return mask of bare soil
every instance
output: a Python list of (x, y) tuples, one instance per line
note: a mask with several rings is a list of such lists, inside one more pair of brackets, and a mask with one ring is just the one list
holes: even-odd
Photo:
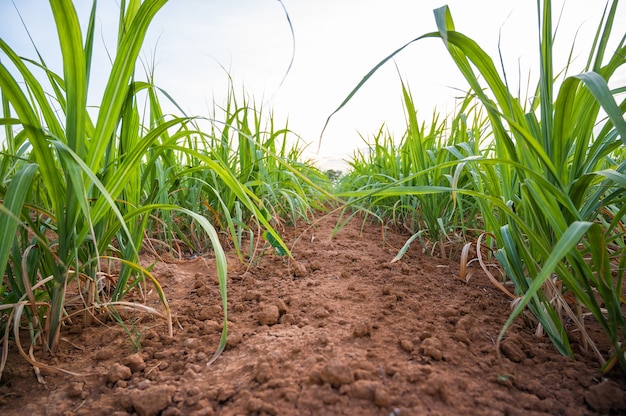
[[(626, 381), (618, 369), (602, 377), (597, 358), (583, 347), (574, 331), (571, 335), (576, 359), (560, 356), (547, 338), (537, 337), (528, 318), (518, 318), (497, 352), (494, 341), (511, 310), (510, 299), (494, 287), (479, 268), (468, 282), (460, 280), (458, 261), (431, 257), (415, 244), (399, 262), (390, 262), (409, 236), (386, 230), (384, 240), (380, 226), (353, 219), (336, 237), (328, 239), (338, 217), (329, 215), (313, 227), (283, 228), (282, 237), (291, 244), (300, 236), (293, 249), (295, 264), (269, 251), (252, 267), (241, 263), (234, 254), (229, 255), (228, 305), (229, 309), (229, 335), (226, 350), (212, 365), (206, 366), (220, 342), (222, 311), (214, 264), (210, 256), (187, 261), (158, 262), (153, 271), (162, 284), (175, 317), (174, 336), (169, 338), (164, 322), (144, 313), (131, 329), (141, 336), (141, 348), (136, 352), (129, 336), (115, 322), (83, 328), (78, 322), (63, 329), (60, 351), (52, 358), (34, 354), (38, 360), (88, 376), (76, 377), (41, 370), (41, 382), (12, 345), (0, 386), (0, 412), (4, 415), (291, 415), (565, 415), (626, 414)], [(587, 322), (604, 353), (601, 333), (592, 321)], [(160, 307), (153, 293), (148, 304)], [(156, 260), (146, 255), (146, 265)]]

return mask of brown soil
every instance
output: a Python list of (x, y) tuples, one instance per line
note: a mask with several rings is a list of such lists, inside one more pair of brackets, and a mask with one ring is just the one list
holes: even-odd
[(3, 415), (130, 415), (439, 415), (462, 414), (483, 415), (575, 415), (618, 414), (626, 412), (625, 379), (616, 369), (606, 379), (601, 376), (597, 359), (578, 342), (575, 332), (572, 336), (576, 360), (558, 355), (548, 339), (536, 337), (529, 321), (519, 318), (508, 332), (499, 356), (494, 343), (511, 309), (509, 299), (478, 270), (468, 283), (459, 278), (458, 261), (443, 260), (424, 254), (416, 243), (399, 262), (389, 262), (408, 238), (388, 230), (383, 242), (380, 225), (365, 224), (355, 219), (330, 241), (329, 237), (337, 218), (332, 216), (306, 231), (282, 230), (286, 242), (301, 236), (293, 250), (297, 263), (289, 262), (269, 251), (254, 268), (240, 263), (234, 255), (229, 257), (228, 305), (230, 330), (226, 350), (210, 367), (206, 365), (217, 348), (220, 336), (222, 311), (214, 264), (208, 257), (209, 270), (201, 259), (156, 264), (154, 272), (163, 285), (175, 316), (174, 337), (169, 339), (163, 322), (146, 314), (136, 328), (144, 333), (138, 353), (118, 324), (97, 325), (82, 329), (78, 323), (63, 330), (60, 351), (54, 357), (37, 359), (89, 376), (78, 378), (42, 370), (42, 385), (12, 345), (0, 387), (0, 410)]

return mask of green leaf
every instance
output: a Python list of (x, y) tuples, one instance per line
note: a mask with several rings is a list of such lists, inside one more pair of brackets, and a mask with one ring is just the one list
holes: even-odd
[(621, 137), (622, 143), (626, 144), (626, 122), (624, 118), (623, 112), (616, 103), (610, 91), (606, 81), (598, 73), (592, 72), (588, 72), (574, 76), (584, 82), (584, 83), (605, 111)]
[(501, 341), (506, 331), (513, 322), (515, 318), (519, 315), (541, 288), (545, 282), (555, 271), (559, 262), (576, 246), (582, 237), (594, 223), (588, 222), (576, 221), (571, 224), (563, 234), (554, 248), (550, 256), (546, 259), (540, 272), (534, 279), (532, 283), (516, 307), (507, 320), (498, 337), (498, 342)]
[(0, 207), (0, 277), (4, 276), (11, 249), (16, 236), (16, 231), (19, 224), (19, 219), (26, 197), (30, 191), (33, 178), (38, 168), (37, 164), (27, 164), (13, 175), (3, 199), (3, 203)]
[(283, 256), (287, 255), (287, 252), (281, 243), (281, 241), (276, 238), (273, 234), (266, 230), (262, 234), (265, 240), (269, 242), (271, 246), (275, 249), (279, 256)]

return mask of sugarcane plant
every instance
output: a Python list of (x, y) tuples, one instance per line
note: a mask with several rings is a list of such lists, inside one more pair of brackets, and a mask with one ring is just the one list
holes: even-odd
[[(448, 6), (434, 10), (437, 31), (425, 34), (402, 46), (377, 64), (352, 91), (336, 111), (340, 110), (381, 66), (412, 43), (427, 38), (440, 38), (469, 86), (471, 94), (481, 103), (488, 118), (491, 144), (481, 149), (481, 153), (460, 158), (453, 163), (470, 174), (464, 176), (471, 181), (463, 186), (448, 186), (450, 195), (463, 194), (472, 198), (479, 210), (484, 229), (483, 247), (493, 253), (503, 271), (506, 281), (514, 286), (514, 309), (498, 338), (499, 343), (515, 318), (526, 308), (533, 314), (539, 334), (546, 333), (561, 354), (573, 356), (567, 324), (570, 320), (584, 343), (596, 352), (603, 371), (608, 371), (617, 361), (626, 373), (625, 349), (626, 325), (622, 311), (624, 301), (622, 284), (626, 262), (624, 239), (624, 201), (626, 185), (626, 162), (623, 157), (626, 140), (625, 101), (623, 96), (626, 86), (620, 85), (610, 88), (610, 82), (617, 82), (616, 73), (626, 62), (625, 38), (616, 25), (618, 1), (608, 2), (600, 22), (583, 71), (574, 75), (553, 73), (553, 20), (551, 0), (537, 0), (537, 8), (540, 36), (538, 85), (529, 103), (512, 92), (503, 71), (499, 72), (493, 59), (474, 41), (456, 29)], [(442, 166), (430, 165), (391, 186), (359, 195), (364, 198), (416, 195), (443, 191), (423, 185), (406, 186), (410, 181)], [(600, 351), (585, 329), (585, 316), (592, 316), (603, 329), (612, 351)], [(608, 50), (612, 40), (616, 43), (613, 50)]]
[[(161, 286), (147, 268), (140, 265), (138, 257), (148, 219), (154, 211), (176, 210), (190, 216), (207, 234), (213, 243), (223, 301), (225, 306), (226, 261), (215, 228), (206, 218), (186, 208), (167, 203), (147, 200), (141, 188), (144, 160), (167, 159), (167, 151), (176, 148), (176, 141), (187, 134), (187, 119), (178, 117), (167, 119), (160, 117), (158, 103), (154, 99), (148, 109), (153, 118), (143, 126), (139, 116), (138, 95), (145, 90), (154, 98), (157, 90), (152, 84), (135, 80), (135, 66), (149, 23), (167, 1), (155, 0), (122, 2), (120, 6), (117, 47), (107, 83), (94, 122), (87, 107), (97, 4), (94, 0), (84, 40), (76, 11), (71, 1), (51, 0), (50, 5), (54, 18), (62, 57), (63, 73), (58, 74), (48, 67), (40, 53), (36, 60), (18, 56), (4, 40), (0, 39), (0, 88), (5, 136), (2, 163), (0, 221), (2, 232), (0, 250), (0, 274), (2, 281), (0, 293), (1, 327), (5, 353), (0, 366), (0, 371), (6, 360), (7, 345), (11, 332), (22, 355), (33, 364), (43, 366), (21, 347), (20, 334), (25, 325), (33, 345), (41, 344), (44, 351), (54, 353), (58, 346), (60, 330), (66, 318), (82, 313), (87, 324), (101, 311), (118, 316), (129, 308), (152, 313), (165, 319), (170, 337), (172, 330), (169, 306)], [(162, 311), (122, 300), (128, 291), (143, 284), (146, 280), (154, 286), (163, 307)], [(104, 263), (117, 262), (120, 266), (119, 275), (114, 278), (106, 275)], [(80, 302), (65, 297), (70, 284), (77, 288)], [(38, 79), (33, 68), (44, 72), (44, 79)], [(225, 318), (221, 347), (225, 344), (226, 324)]]

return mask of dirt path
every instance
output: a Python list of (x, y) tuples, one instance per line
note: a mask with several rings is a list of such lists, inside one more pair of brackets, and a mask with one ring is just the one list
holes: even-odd
[[(218, 345), (221, 327), (221, 304), (214, 268), (207, 269), (202, 260), (156, 264), (154, 271), (163, 285), (176, 317), (174, 339), (167, 338), (165, 324), (146, 315), (138, 327), (143, 333), (141, 350), (135, 354), (130, 340), (116, 324), (81, 329), (78, 325), (64, 329), (60, 353), (49, 362), (74, 371), (96, 374), (82, 379), (43, 372), (46, 385), (39, 384), (32, 370), (11, 347), (9, 362), (0, 386), (0, 410), (3, 415), (130, 415), (442, 415), (461, 414), (484, 415), (586, 415), (626, 413), (625, 380), (618, 371), (606, 380), (598, 373), (598, 360), (574, 341), (576, 361), (558, 355), (547, 338), (538, 338), (521, 318), (515, 323), (503, 344), (500, 359), (493, 344), (510, 310), (508, 298), (492, 286), (479, 270), (468, 284), (458, 278), (458, 262), (440, 260), (421, 253), (416, 243), (399, 263), (389, 263), (408, 236), (388, 232), (383, 245), (380, 225), (366, 225), (355, 219), (332, 240), (328, 239), (337, 217), (330, 217), (304, 233), (293, 251), (303, 270), (271, 253), (262, 258), (258, 266), (248, 270), (233, 256), (229, 257), (229, 335), (226, 351), (211, 367), (205, 366)], [(290, 242), (297, 234), (288, 229), (281, 234)]]

